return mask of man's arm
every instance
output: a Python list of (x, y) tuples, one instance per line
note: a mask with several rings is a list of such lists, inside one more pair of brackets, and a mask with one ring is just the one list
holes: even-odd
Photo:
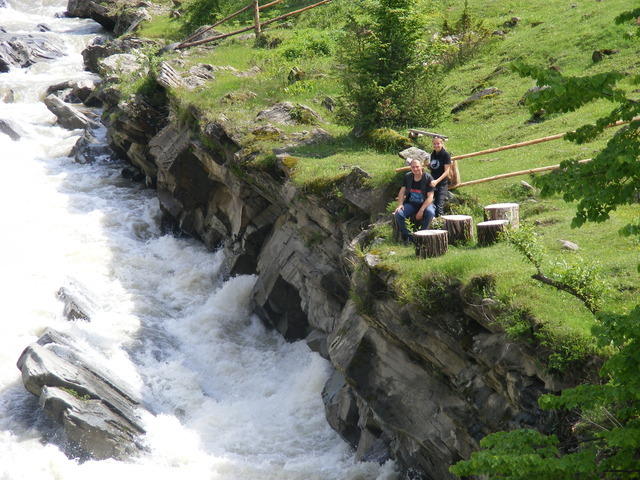
[(399, 211), (403, 209), (403, 205), (405, 196), (406, 188), (407, 187), (403, 186), (400, 189), (397, 197), (398, 205), (394, 212), (394, 213), (398, 213)]

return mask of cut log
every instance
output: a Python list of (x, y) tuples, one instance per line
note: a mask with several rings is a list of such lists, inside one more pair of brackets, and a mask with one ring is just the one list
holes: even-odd
[(445, 230), (421, 230), (414, 233), (413, 236), (415, 243), (416, 256), (423, 258), (431, 257), (435, 257), (443, 255), (447, 252), (448, 244), (448, 232)]
[(445, 223), (445, 227), (448, 233), (448, 239), (451, 244), (461, 243), (465, 243), (472, 239), (473, 235), (472, 224), (472, 217), (467, 215), (445, 215), (441, 217)]
[(396, 221), (395, 216), (394, 214), (391, 214), (392, 237), (392, 238), (395, 243), (400, 243), (402, 239), (401, 237), (401, 233)]
[(493, 204), (484, 207), (484, 214), (485, 220), (507, 220), (511, 227), (512, 228), (518, 228), (519, 224), (519, 204), (515, 203), (502, 203), (498, 204)]
[(496, 242), (498, 238), (498, 234), (506, 229), (508, 224), (508, 220), (489, 220), (477, 224), (477, 229), (478, 245), (483, 246), (487, 246)]

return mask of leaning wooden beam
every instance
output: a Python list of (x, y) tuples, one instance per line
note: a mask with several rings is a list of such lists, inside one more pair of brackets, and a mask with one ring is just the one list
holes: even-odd
[[(227, 21), (232, 19), (250, 9), (253, 7), (253, 4), (249, 4), (241, 9), (216, 22), (202, 31), (193, 34), (179, 44), (176, 48), (182, 48), (183, 45), (191, 41), (196, 37), (201, 35), (211, 30), (217, 26)], [(275, 0), (267, 4), (259, 6), (258, 10), (261, 11), (267, 8), (282, 2), (284, 0)]]
[[(452, 157), (452, 159), (458, 160), (497, 152), (505, 150), (518, 148), (554, 140), (562, 138), (567, 135), (568, 131), (564, 133), (562, 133), (540, 138), (513, 144), (498, 147), (456, 156)], [(607, 126), (606, 128), (615, 127), (629, 123), (629, 121), (618, 121)]]
[(412, 136), (412, 135), (417, 136), (424, 135), (436, 138), (441, 138), (447, 141), (448, 137), (449, 136), (447, 136), (440, 134), (417, 129), (409, 129), (409, 135)]
[[(226, 34), (219, 35), (188, 43), (184, 43), (176, 46), (176, 49), (181, 49), (199, 45), (219, 40), (241, 33), (251, 30), (255, 30), (255, 24)], [(275, 22), (303, 12), (310, 9), (329, 3), (334, 0), (323, 0), (317, 3), (289, 13), (271, 19), (260, 24), (260, 28)]]
[(237, 16), (253, 7), (252, 3), (216, 22), (202, 31), (194, 33), (188, 37), (175, 48), (181, 48), (185, 45), (192, 41), (192, 40), (198, 36), (200, 36), (216, 27), (221, 24), (236, 17)]
[[(455, 156), (451, 156), (452, 160), (459, 160), (473, 157), (497, 152), (536, 144), (558, 139), (563, 138), (568, 132), (562, 133), (540, 138), (526, 141), (514, 144), (507, 145), (484, 150)], [(629, 121), (618, 121), (605, 127), (608, 128), (619, 126), (630, 123)], [(395, 169), (396, 172), (408, 171), (411, 168), (406, 166), (404, 167), (400, 167)], [(630, 121), (633, 121), (640, 120), (640, 117), (636, 117)]]
[[(456, 185), (450, 185), (449, 188), (450, 190), (466, 186), (483, 183), (496, 180), (517, 176), (522, 175), (529, 174), (558, 169), (561, 167), (558, 163), (557, 165), (553, 165), (525, 170), (517, 171), (479, 179), (474, 180), (460, 183)], [(577, 162), (578, 163), (585, 163), (591, 161), (591, 159), (585, 159)]]

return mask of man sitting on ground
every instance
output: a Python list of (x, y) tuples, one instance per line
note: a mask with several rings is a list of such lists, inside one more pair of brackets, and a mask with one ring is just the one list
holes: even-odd
[(428, 229), (431, 222), (435, 215), (435, 209), (433, 202), (434, 189), (431, 185), (433, 179), (430, 174), (424, 173), (422, 165), (420, 161), (414, 158), (410, 162), (411, 171), (406, 174), (403, 179), (403, 184), (399, 191), (397, 198), (398, 205), (394, 212), (394, 218), (402, 235), (402, 241), (406, 244), (412, 239), (406, 225), (406, 219), (415, 215), (415, 219), (421, 223), (421, 229)]

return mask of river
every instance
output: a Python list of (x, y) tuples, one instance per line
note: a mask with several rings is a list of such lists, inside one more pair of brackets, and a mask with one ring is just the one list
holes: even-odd
[[(154, 191), (121, 177), (123, 164), (106, 156), (89, 165), (78, 165), (67, 155), (82, 132), (62, 129), (41, 101), (48, 86), (65, 80), (92, 78), (90, 73), (83, 71), (81, 51), (92, 38), (104, 33), (93, 21), (55, 17), (67, 7), (63, 0), (8, 0), (8, 6), (0, 9), (0, 25), (13, 35), (42, 34), (64, 45), (64, 57), (0, 74), (0, 94), (13, 89), (15, 101), (0, 104), (0, 119), (12, 120), (24, 134), (17, 142), (0, 132), (0, 201), (2, 229), (0, 239), (0, 296), (3, 314), (0, 323), (0, 480), (151, 478), (158, 479), (285, 480), (394, 479), (393, 464), (355, 463), (353, 452), (326, 423), (320, 392), (330, 372), (330, 365), (301, 342), (285, 343), (279, 335), (266, 329), (249, 309), (249, 296), (256, 277), (246, 275), (224, 280), (221, 275), (222, 252), (211, 253), (195, 240), (162, 235), (158, 227), (160, 212)], [(87, 345), (139, 395), (152, 413), (144, 416), (146, 453), (128, 461), (80, 461), (64, 455), (64, 435), (38, 408), (37, 399), (25, 390), (15, 363), (24, 347), (36, 340), (47, 326), (69, 333)], [(81, 288), (92, 299), (95, 312), (90, 322), (67, 322), (55, 293), (62, 286)], [(46, 24), (52, 31), (39, 33), (38, 24)], [(104, 130), (95, 133), (104, 139)]]

